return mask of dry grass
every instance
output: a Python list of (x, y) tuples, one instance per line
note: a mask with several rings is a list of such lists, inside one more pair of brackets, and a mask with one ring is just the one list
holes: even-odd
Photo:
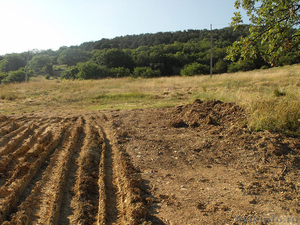
[(32, 81), (28, 83), (4, 85), (0, 86), (0, 113), (4, 114), (51, 110), (67, 111), (72, 110), (78, 111), (83, 110), (125, 109), (136, 108), (165, 107), (169, 107), (192, 102), (196, 97), (204, 100), (217, 99), (228, 102), (234, 102), (245, 108), (250, 114), (248, 126), (254, 130), (260, 130), (267, 129), (277, 131), (299, 132), (300, 107), (300, 65), (294, 65), (280, 68), (276, 68), (239, 73), (215, 75), (212, 79), (208, 76), (180, 77), (169, 77), (149, 79), (134, 79), (130, 78), (78, 81), (52, 80)]

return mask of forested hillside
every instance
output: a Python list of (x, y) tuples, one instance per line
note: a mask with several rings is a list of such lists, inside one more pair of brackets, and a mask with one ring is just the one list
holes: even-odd
[[(210, 57), (210, 30), (186, 30), (188, 31), (166, 32), (161, 32), (154, 34), (129, 35), (122, 37), (118, 37), (111, 39), (103, 39), (93, 42), (86, 42), (78, 46), (62, 47), (58, 51), (48, 50), (41, 50), (26, 52), (19, 54), (8, 54), (0, 57), (0, 80), (3, 83), (16, 82), (21, 82), (25, 80), (27, 57), (29, 62), (28, 76), (44, 75), (47, 79), (51, 77), (60, 77), (66, 79), (100, 79), (106, 77), (122, 77), (126, 76), (139, 77), (154, 77), (161, 76), (207, 74), (209, 73)], [(245, 71), (268, 66), (261, 56), (252, 61), (245, 61), (234, 62), (226, 60), (227, 48), (242, 37), (249, 35), (249, 26), (245, 25), (236, 30), (231, 27), (213, 30), (213, 73), (218, 73), (233, 72), (241, 70)], [(294, 53), (296, 54), (279, 57), (276, 62), (276, 66), (291, 64), (299, 62), (299, 52)]]

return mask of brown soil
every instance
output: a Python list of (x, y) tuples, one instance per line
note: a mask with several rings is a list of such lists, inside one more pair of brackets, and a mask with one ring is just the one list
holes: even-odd
[(299, 179), (300, 159), (300, 139), (277, 133), (249, 131), (247, 127), (247, 116), (243, 110), (234, 104), (217, 101), (202, 102), (196, 99), (193, 104), (166, 109), (142, 109), (118, 111), (105, 111), (92, 113), (52, 115), (45, 113), (4, 116), (0, 116), (0, 224), (193, 224), (279, 224), (296, 224), (300, 213), (300, 183)]

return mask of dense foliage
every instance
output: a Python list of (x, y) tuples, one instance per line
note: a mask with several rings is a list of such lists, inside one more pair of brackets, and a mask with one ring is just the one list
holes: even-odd
[[(36, 51), (32, 51), (19, 54), (9, 54), (0, 57), (0, 79), (1, 83), (16, 82), (20, 81), (8, 78), (11, 71), (25, 70), (28, 57), (29, 63), (29, 76), (44, 75), (46, 79), (53, 77), (59, 77), (63, 79), (99, 79), (109, 77), (123, 77), (128, 76), (149, 78), (147, 77), (170, 76), (174, 75), (191, 76), (197, 74), (208, 74), (210, 62), (210, 30), (186, 30), (188, 31), (168, 32), (161, 32), (154, 34), (129, 35), (122, 37), (118, 37), (111, 39), (104, 39), (94, 42), (87, 42), (77, 46), (68, 47), (64, 46), (56, 51), (50, 50)], [(231, 61), (226, 59), (228, 47), (230, 49), (229, 56), (236, 50), (231, 47), (237, 41), (242, 41), (246, 37), (250, 35), (249, 30), (250, 26), (246, 25), (240, 25), (238, 30), (232, 27), (213, 30), (213, 73), (220, 73), (242, 71), (250, 70), (268, 66), (261, 54), (253, 59), (239, 60), (235, 58)], [(290, 64), (299, 62), (299, 54), (291, 53), (278, 57), (277, 62), (281, 65)], [(262, 50), (265, 45), (261, 45)], [(244, 58), (240, 54), (239, 58)]]
[[(250, 30), (250, 34), (236, 41), (228, 50), (228, 58), (235, 61), (249, 60), (253, 60), (261, 57), (266, 62), (272, 66), (275, 66), (299, 62), (300, 33), (299, 24), (300, 26), (300, 0), (236, 0), (235, 5), (237, 9), (242, 8), (247, 11), (247, 14), (251, 23)], [(236, 29), (240, 27), (243, 22), (240, 12), (237, 12), (233, 18), (232, 24)]]

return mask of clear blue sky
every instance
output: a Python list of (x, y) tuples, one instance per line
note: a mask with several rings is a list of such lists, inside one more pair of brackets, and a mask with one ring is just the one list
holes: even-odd
[(14, 52), (18, 53), (34, 49), (51, 49), (56, 50), (62, 46), (78, 45), (84, 42), (99, 40), (103, 38), (112, 38), (129, 34), (154, 33), (162, 31), (174, 31), (192, 29), (210, 29), (210, 24), (213, 24), (213, 29), (217, 29), (229, 26), (233, 12), (235, 12), (234, 4), (235, 0), (0, 0), (0, 19), (1, 23), (0, 42), (0, 55)]

